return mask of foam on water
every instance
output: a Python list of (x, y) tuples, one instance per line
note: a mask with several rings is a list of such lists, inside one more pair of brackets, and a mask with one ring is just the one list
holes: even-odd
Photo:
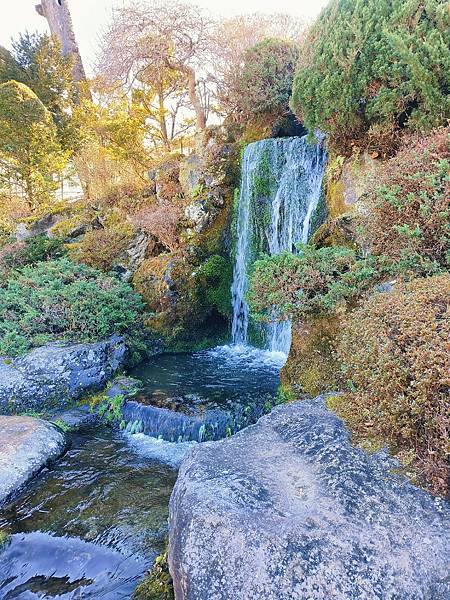
[(261, 349), (245, 344), (230, 344), (221, 346), (215, 347), (205, 352), (206, 355), (214, 359), (220, 359), (225, 362), (219, 364), (218, 368), (226, 369), (232, 367), (233, 363), (250, 368), (255, 367), (265, 367), (279, 369), (284, 365), (287, 359), (287, 353), (280, 351), (276, 351)]
[(193, 441), (185, 442), (169, 442), (160, 438), (152, 437), (141, 433), (135, 434), (124, 434), (127, 443), (132, 450), (141, 456), (162, 462), (174, 468), (178, 467), (183, 459), (187, 451), (197, 442)]

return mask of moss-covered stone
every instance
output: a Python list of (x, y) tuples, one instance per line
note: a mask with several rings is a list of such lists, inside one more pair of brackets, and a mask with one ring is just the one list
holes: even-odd
[(311, 237), (311, 241), (317, 248), (337, 246), (343, 246), (355, 250), (359, 247), (356, 241), (356, 228), (353, 216), (350, 214), (345, 214), (341, 216), (327, 221), (320, 226)]
[(339, 368), (334, 355), (340, 324), (339, 317), (316, 317), (294, 327), (292, 344), (287, 363), (281, 371), (281, 384), (299, 394), (305, 394), (315, 396), (331, 389), (336, 389), (338, 382), (338, 372)]
[(133, 596), (134, 600), (174, 600), (174, 595), (172, 581), (169, 571), (167, 556), (167, 552), (166, 552), (156, 558), (153, 568), (146, 577), (137, 587)]

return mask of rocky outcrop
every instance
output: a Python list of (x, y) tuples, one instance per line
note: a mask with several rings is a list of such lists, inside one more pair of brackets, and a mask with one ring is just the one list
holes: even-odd
[(448, 528), (449, 507), (391, 472), (395, 462), (385, 452), (369, 455), (351, 445), (349, 435), (342, 422), (325, 407), (323, 398), (289, 404), (276, 409), (257, 423), (229, 439), (195, 446), (183, 461), (170, 503), (170, 538), (169, 559), (177, 600), (383, 600), (443, 599), (449, 597), (450, 589), (446, 564), (450, 549), (450, 534)]
[(47, 408), (62, 407), (79, 398), (88, 391), (102, 388), (124, 362), (126, 348), (123, 339), (117, 335), (106, 341), (94, 343), (67, 345), (56, 343), (34, 349), (26, 356), (14, 359), (0, 358), (0, 414), (6, 414), (29, 410), (41, 410)]
[(42, 420), (29, 417), (10, 417), (0, 416), (0, 506), (6, 502), (11, 496), (19, 492), (27, 482), (49, 462), (56, 459), (63, 453), (66, 443), (63, 433), (53, 425)]
[[(147, 253), (151, 245), (151, 236), (142, 231), (138, 231), (133, 237), (125, 249), (117, 258), (112, 266), (112, 270), (124, 281), (130, 281), (138, 269), (147, 257)], [(154, 245), (156, 243), (152, 241)]]

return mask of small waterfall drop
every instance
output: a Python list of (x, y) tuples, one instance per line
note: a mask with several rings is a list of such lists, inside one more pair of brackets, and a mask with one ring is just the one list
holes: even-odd
[[(232, 289), (233, 318), (232, 323), (232, 342), (237, 345), (244, 345), (248, 342), (249, 310), (246, 300), (248, 284), (248, 271), (258, 254), (262, 252), (272, 255), (285, 251), (296, 252), (295, 243), (308, 241), (312, 217), (319, 203), (326, 160), (326, 154), (321, 144), (307, 144), (306, 136), (299, 138), (285, 138), (269, 139), (249, 144), (245, 150), (242, 165), (241, 187), (237, 215), (237, 230), (236, 253)], [(266, 346), (268, 350), (288, 354), (291, 342), (291, 322), (282, 322), (266, 325)]]

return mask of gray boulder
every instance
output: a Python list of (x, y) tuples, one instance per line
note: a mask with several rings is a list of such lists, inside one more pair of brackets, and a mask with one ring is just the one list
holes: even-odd
[(449, 507), (444, 502), (413, 486), (400, 476), (392, 473), (395, 462), (386, 452), (369, 455), (351, 445), (348, 432), (340, 419), (326, 409), (323, 398), (282, 406), (230, 439), (196, 445), (183, 461), (170, 503), (170, 531), (169, 562), (174, 581), (176, 600), (415, 600), (449, 599), (448, 558), (450, 550)]
[(65, 431), (78, 432), (89, 430), (98, 426), (101, 424), (101, 419), (97, 412), (92, 411), (90, 406), (86, 404), (81, 404), (83, 405), (73, 407), (66, 410), (58, 411), (51, 417), (50, 421)]
[(150, 236), (144, 232), (138, 231), (127, 247), (116, 260), (112, 268), (124, 281), (130, 281), (140, 265), (144, 262), (150, 242)]
[(10, 497), (22, 490), (23, 486), (49, 462), (58, 458), (64, 451), (66, 444), (64, 434), (53, 425), (40, 419), (26, 417), (0, 416), (0, 506), (6, 502)]
[(29, 410), (40, 410), (65, 406), (81, 397), (88, 391), (102, 388), (124, 362), (126, 348), (122, 337), (112, 336), (109, 340), (97, 343), (75, 344), (71, 345), (55, 343), (34, 349), (24, 357), (13, 359), (0, 358), (0, 414), (6, 414)]

